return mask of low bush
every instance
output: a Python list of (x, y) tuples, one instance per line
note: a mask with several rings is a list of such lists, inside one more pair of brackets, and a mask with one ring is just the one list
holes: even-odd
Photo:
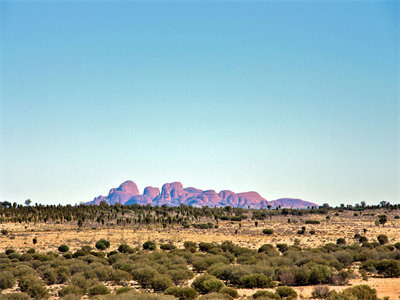
[(232, 297), (233, 298), (238, 298), (239, 296), (238, 292), (234, 289), (228, 287), (224, 287), (219, 290), (219, 293), (226, 294)]
[(336, 244), (341, 245), (345, 245), (346, 243), (346, 242), (345, 238), (338, 238), (336, 242)]
[(117, 288), (115, 291), (116, 294), (118, 295), (129, 292), (133, 290), (133, 288), (126, 286), (125, 287)]
[(199, 294), (198, 293), (194, 288), (190, 287), (182, 287), (172, 286), (167, 289), (166, 289), (164, 293), (167, 295), (172, 295), (181, 300), (188, 300), (195, 299), (197, 298)]
[(168, 243), (170, 244), (162, 244), (160, 247), (160, 249), (165, 250), (172, 250), (176, 249), (176, 246), (172, 244)]
[(4, 271), (0, 272), (0, 292), (3, 288), (4, 289), (12, 288), (15, 284), (15, 279), (13, 273), (8, 271)]
[(172, 280), (167, 276), (165, 275), (156, 275), (152, 281), (151, 284), (151, 288), (156, 292), (163, 292), (168, 288), (174, 285), (173, 284)]
[(81, 295), (84, 293), (82, 289), (79, 287), (75, 285), (72, 284), (70, 285), (65, 286), (61, 289), (60, 289), (58, 293), (60, 297), (63, 297), (67, 295)]
[(246, 275), (241, 277), (239, 281), (240, 282), (240, 286), (244, 288), (272, 288), (276, 286), (276, 284), (271, 278), (266, 276), (262, 274), (252, 274), (250, 275)]
[(378, 274), (382, 275), (385, 277), (400, 277), (400, 261), (389, 259), (383, 259), (385, 260), (376, 261), (375, 264), (375, 268), (378, 272)]
[(25, 293), (24, 293), (18, 292), (20, 293), (12, 293), (4, 294), (0, 294), (0, 299), (3, 300), (31, 300), (31, 297)]
[(379, 300), (379, 299), (376, 294), (376, 290), (372, 288), (367, 285), (358, 285), (346, 289), (341, 292), (332, 291), (329, 296), (329, 300), (335, 300), (352, 299), (356, 299), (375, 300)]
[(389, 241), (387, 236), (383, 234), (381, 234), (377, 236), (377, 239), (381, 246), (382, 245), (387, 244)]
[(324, 285), (325, 286), (315, 286), (313, 289), (312, 294), (312, 298), (321, 299), (327, 299), (329, 296), (330, 295), (330, 291), (329, 287)]
[(297, 292), (292, 288), (285, 286), (281, 286), (276, 289), (276, 294), (280, 296), (281, 298), (290, 299), (296, 299), (297, 297)]
[(281, 297), (273, 292), (264, 290), (260, 290), (253, 294), (252, 297), (254, 299), (259, 299), (259, 298), (268, 300), (271, 299), (281, 299)]
[(218, 292), (221, 288), (225, 286), (223, 282), (220, 280), (211, 275), (203, 275), (199, 277), (198, 277), (193, 281), (192, 286), (195, 289), (201, 294), (206, 294), (212, 292)]
[(318, 220), (305, 220), (305, 224), (320, 224), (320, 221)]
[[(95, 247), (100, 250), (104, 250), (110, 247), (110, 242), (104, 239), (100, 239), (100, 240), (96, 242)], [(81, 249), (81, 250), (83, 253), (84, 256), (87, 252), (86, 251)]]
[(105, 295), (110, 293), (109, 289), (103, 284), (101, 283), (100, 283), (93, 285), (89, 290), (89, 295)]
[(118, 247), (118, 251), (121, 253), (127, 253), (132, 254), (134, 251), (135, 250), (128, 245), (126, 244), (122, 244)]
[(270, 235), (272, 235), (274, 232), (274, 230), (270, 228), (265, 228), (267, 229), (263, 229), (263, 234)]
[(42, 281), (36, 277), (32, 275), (27, 275), (25, 276), (20, 278), (19, 285), (20, 288), (22, 292), (25, 292), (30, 296), (35, 299), (43, 299), (48, 297), (47, 289)]
[(200, 300), (230, 300), (233, 298), (229, 296), (230, 295), (214, 292), (211, 293), (206, 295), (203, 295), (198, 298)]
[(58, 251), (64, 253), (68, 251), (69, 251), (69, 247), (67, 245), (63, 244), (64, 245), (60, 245), (58, 248)]
[(144, 243), (142, 247), (143, 247), (144, 250), (156, 250), (156, 243), (152, 241), (148, 241)]

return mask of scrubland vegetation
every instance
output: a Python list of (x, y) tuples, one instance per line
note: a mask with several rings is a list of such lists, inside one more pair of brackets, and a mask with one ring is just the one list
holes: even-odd
[(374, 290), (367, 286), (357, 286), (346, 289), (341, 292), (329, 291), (328, 285), (346, 285), (350, 279), (359, 276), (400, 277), (400, 243), (393, 245), (376, 242), (360, 244), (357, 240), (351, 244), (329, 244), (316, 248), (304, 248), (294, 245), (277, 245), (265, 244), (257, 250), (241, 247), (227, 241), (220, 244), (203, 242), (198, 244), (188, 241), (181, 249), (171, 244), (158, 245), (152, 241), (147, 241), (140, 247), (133, 247), (127, 244), (119, 245), (117, 250), (108, 251), (109, 241), (102, 239), (91, 246), (87, 245), (76, 251), (70, 252), (67, 245), (61, 245), (58, 249), (45, 253), (37, 253), (34, 248), (22, 253), (9, 249), (0, 255), (0, 289), (6, 291), (15, 288), (15, 293), (2, 294), (1, 299), (43, 299), (51, 296), (69, 298), (73, 297), (105, 295), (104, 299), (147, 299), (148, 293), (154, 293), (154, 299), (166, 299), (171, 296), (181, 299), (230, 299), (239, 297), (237, 289), (266, 289), (257, 291), (249, 298), (258, 299), (297, 299), (298, 295), (293, 286), (316, 285), (313, 294), (315, 298), (338, 299), (378, 299)]
[[(0, 221), (3, 239), (7, 238), (8, 245), (0, 255), (0, 299), (42, 299), (49, 298), (78, 299), (83, 298), (116, 299), (298, 299), (306, 297), (302, 292), (304, 287), (313, 287), (309, 297), (317, 299), (382, 299), (383, 295), (378, 296), (376, 290), (367, 284), (372, 279), (400, 278), (400, 240), (381, 233), (371, 236), (371, 228), (363, 229), (350, 236), (337, 231), (335, 240), (317, 245), (300, 244), (299, 239), (305, 237), (318, 236), (318, 228), (344, 212), (355, 218), (354, 213), (365, 215), (374, 220), (374, 226), (383, 230), (389, 224), (398, 224), (399, 206), (387, 205), (383, 207), (344, 207), (334, 208), (324, 207), (307, 210), (283, 209), (258, 210), (235, 208), (214, 208), (130, 206), (36, 206), (30, 207), (7, 204), (0, 207)], [(171, 234), (178, 228), (185, 230), (195, 230), (193, 237), (202, 238), (202, 242), (186, 240), (175, 243), (171, 241), (145, 240), (140, 244), (127, 240), (123, 243), (112, 242), (109, 237), (99, 238), (90, 243), (83, 242), (77, 247), (65, 242), (52, 247), (38, 247), (41, 237), (30, 236), (29, 248), (13, 247), (13, 223), (24, 224), (27, 235), (31, 224), (64, 224), (77, 227), (76, 240), (87, 229), (118, 226), (123, 227), (153, 224), (153, 228), (168, 229)], [(243, 230), (242, 223), (258, 234), (259, 239), (268, 238), (271, 242), (255, 247), (250, 241), (247, 246), (224, 240), (217, 242), (209, 241), (207, 233), (212, 230), (217, 232), (227, 224), (235, 228), (235, 234)], [(291, 243), (275, 232), (288, 225), (296, 227), (295, 238)], [(278, 228), (270, 226), (274, 221), (279, 222)], [(361, 284), (350, 286), (354, 280), (359, 280)], [(267, 219), (269, 226), (265, 226)]]

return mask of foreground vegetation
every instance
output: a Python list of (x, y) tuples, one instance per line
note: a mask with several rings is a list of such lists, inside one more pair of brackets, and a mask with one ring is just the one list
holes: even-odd
[(180, 248), (170, 243), (158, 245), (152, 241), (147, 241), (140, 247), (133, 247), (127, 244), (118, 245), (118, 250), (110, 250), (110, 242), (104, 239), (99, 240), (93, 245), (87, 245), (74, 252), (69, 251), (68, 245), (61, 245), (52, 252), (39, 253), (33, 248), (20, 253), (10, 248), (0, 255), (0, 288), (4, 293), (0, 295), (0, 299), (43, 299), (52, 296), (68, 299), (79, 298), (84, 295), (109, 299), (211, 299), (230, 299), (239, 297), (237, 289), (257, 289), (250, 299), (297, 299), (299, 295), (292, 286), (316, 285), (312, 295), (319, 299), (378, 299), (374, 290), (367, 286), (357, 286), (348, 288), (340, 292), (330, 291), (328, 285), (346, 285), (350, 279), (361, 276), (367, 281), (370, 276), (389, 277), (400, 277), (400, 243), (390, 244), (384, 236), (377, 237), (376, 241), (368, 242), (357, 236), (349, 246), (339, 238), (336, 244), (331, 243), (317, 248), (302, 248), (295, 244), (266, 244), (256, 250), (238, 246), (228, 241), (219, 244), (203, 242), (198, 244), (188, 241)]

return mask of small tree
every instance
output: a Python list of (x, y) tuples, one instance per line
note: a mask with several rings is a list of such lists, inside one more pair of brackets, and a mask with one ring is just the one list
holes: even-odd
[(387, 216), (385, 215), (379, 215), (378, 218), (379, 225), (380, 223), (383, 227), (387, 221)]

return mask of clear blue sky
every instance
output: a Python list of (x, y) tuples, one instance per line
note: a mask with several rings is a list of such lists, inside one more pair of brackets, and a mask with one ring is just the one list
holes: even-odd
[(119, 2), (71, 1), (61, 2), (1, 1), (1, 199), (21, 203), (26, 199), (45, 204), (87, 201), (128, 179), (134, 180), (142, 191), (146, 185), (161, 186), (164, 182), (181, 181), (184, 185), (207, 189), (230, 189), (236, 192), (254, 190), (269, 200), (285, 197), (296, 197), (319, 203), (377, 203), (382, 200), (399, 203), (399, 1), (318, 2), (243, 1), (197, 2)]

